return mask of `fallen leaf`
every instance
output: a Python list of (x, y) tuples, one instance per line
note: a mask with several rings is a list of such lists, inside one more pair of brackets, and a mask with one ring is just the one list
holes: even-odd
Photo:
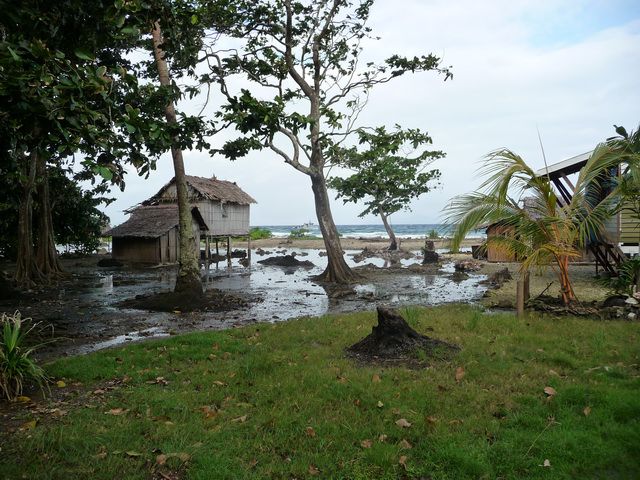
[(384, 406), (383, 402), (379, 401), (377, 403), (377, 407), (379, 408), (383, 408)]
[(135, 451), (128, 451), (124, 453), (130, 457), (139, 457), (143, 455), (139, 452)]
[(226, 384), (224, 382), (217, 380), (216, 380), (212, 382), (214, 385), (221, 386), (225, 386)]
[(337, 378), (338, 382), (343, 384), (347, 383), (347, 378), (343, 376), (339, 375), (335, 378)]
[(459, 419), (454, 419), (450, 421), (449, 420), (449, 425), (459, 425), (463, 423), (463, 420)]
[(412, 424), (405, 419), (403, 417), (395, 422), (395, 424), (401, 428), (410, 428)]
[(359, 407), (361, 404), (361, 400), (359, 399), (355, 399), (354, 401), (354, 405)]
[(437, 423), (437, 417), (430, 415), (425, 418), (426, 422), (433, 425), (433, 424)]
[(555, 376), (560, 377), (560, 374), (554, 370), (552, 369), (550, 369), (548, 373), (551, 375)]
[(205, 418), (212, 418), (217, 416), (219, 412), (219, 411), (216, 407), (204, 406), (199, 409), (204, 413)]
[(554, 388), (550, 386), (546, 386), (543, 391), (549, 397), (551, 397), (557, 394), (557, 392)]
[(319, 474), (320, 473), (319, 469), (315, 466), (313, 465), (309, 465), (308, 472), (310, 475), (315, 476)]
[(372, 441), (369, 439), (365, 439), (360, 442), (361, 447), (364, 448), (371, 448), (372, 444)]
[(465, 374), (465, 372), (464, 367), (461, 366), (456, 368), (455, 377), (456, 382), (458, 382), (458, 383), (464, 378)]
[(386, 434), (381, 434), (380, 436), (379, 434), (378, 441), (381, 442), (385, 442), (387, 438), (388, 438)]
[(543, 464), (539, 466), (546, 467), (551, 467), (551, 463), (550, 463), (549, 459), (545, 459), (543, 462)]
[(405, 439), (403, 439), (399, 444), (400, 448), (405, 449), (412, 449), (413, 447), (410, 442), (409, 442)]
[(125, 414), (128, 410), (126, 410), (122, 408), (116, 408), (112, 409), (108, 410), (110, 411), (104, 412), (105, 414), (117, 416)]
[(306, 426), (305, 432), (307, 436), (312, 438), (316, 436), (316, 433), (314, 429), (310, 426), (308, 426), (307, 428)]
[(255, 458), (249, 461), (249, 466), (253, 468), (254, 467), (258, 464), (258, 460)]
[(101, 389), (97, 389), (92, 392), (95, 395), (101, 395), (105, 393), (105, 390)]
[(589, 416), (591, 412), (591, 408), (590, 406), (586, 406), (583, 410), (584, 417), (585, 416)]
[(236, 423), (243, 423), (247, 421), (248, 415), (245, 415), (238, 417), (231, 420), (231, 422)]
[(156, 463), (159, 465), (163, 465), (166, 463), (167, 459), (167, 455), (163, 454), (161, 454), (156, 457)]
[(398, 462), (402, 467), (406, 469), (406, 463), (408, 459), (408, 457), (404, 455), (403, 455), (399, 457), (399, 461)]
[(64, 381), (60, 380), (56, 382), (56, 386), (59, 388), (63, 388), (66, 387), (66, 383)]
[(371, 379), (372, 383), (377, 383), (381, 382), (381, 378), (378, 374), (374, 374)]
[(17, 402), (22, 403), (27, 403), (31, 401), (31, 398), (27, 396), (18, 396), (16, 399)]
[(21, 430), (31, 430), (35, 428), (37, 424), (37, 420), (33, 420), (26, 422), (20, 426)]

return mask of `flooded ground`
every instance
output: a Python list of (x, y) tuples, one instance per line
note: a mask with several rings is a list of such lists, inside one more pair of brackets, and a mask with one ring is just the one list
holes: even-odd
[[(65, 259), (65, 266), (72, 275), (58, 290), (29, 294), (18, 301), (3, 301), (0, 310), (8, 312), (19, 309), (24, 316), (29, 316), (49, 328), (44, 330), (43, 336), (54, 336), (56, 341), (46, 346), (40, 355), (44, 357), (80, 354), (145, 338), (160, 337), (193, 330), (222, 329), (263, 321), (280, 321), (303, 316), (318, 316), (328, 313), (373, 310), (379, 302), (394, 306), (411, 305), (434, 305), (449, 302), (469, 302), (479, 299), (487, 288), (478, 283), (487, 277), (481, 274), (458, 275), (454, 273), (453, 260), (445, 258), (441, 265), (421, 268), (419, 258), (402, 259), (393, 265), (381, 258), (367, 258), (358, 263), (353, 258), (359, 251), (346, 251), (346, 259), (350, 266), (355, 267), (363, 278), (350, 289), (328, 289), (310, 279), (321, 272), (327, 264), (319, 249), (285, 248), (253, 251), (251, 265), (243, 267), (236, 258), (229, 269), (225, 261), (202, 270), (206, 287), (219, 289), (249, 300), (249, 307), (225, 312), (162, 313), (119, 308), (117, 304), (126, 299), (172, 289), (175, 281), (175, 267), (133, 269), (127, 268), (97, 268), (98, 257), (77, 260)], [(308, 260), (315, 265), (310, 268), (288, 268), (261, 265), (259, 261), (272, 256), (294, 254), (298, 260)]]

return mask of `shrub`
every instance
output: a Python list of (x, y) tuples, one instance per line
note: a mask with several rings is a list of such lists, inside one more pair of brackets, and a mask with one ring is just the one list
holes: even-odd
[(435, 229), (431, 229), (427, 234), (427, 238), (430, 239), (439, 239), (440, 237), (440, 236), (439, 232)]
[(603, 279), (600, 283), (604, 286), (609, 288), (614, 294), (623, 295), (629, 295), (633, 294), (633, 289), (636, 284), (638, 276), (640, 273), (640, 257), (635, 257), (628, 260), (621, 265), (617, 277)]
[(299, 227), (297, 228), (293, 228), (290, 232), (289, 237), (292, 238), (304, 238), (308, 237), (309, 230), (303, 227)]
[(25, 341), (36, 325), (26, 328), (19, 312), (16, 311), (11, 317), (3, 313), (0, 319), (0, 325), (2, 336), (0, 340), (0, 394), (11, 401), (22, 393), (24, 382), (35, 382), (41, 389), (46, 382), (47, 378), (43, 369), (31, 358), (32, 353), (41, 345), (29, 347), (24, 346)]
[(250, 230), (250, 238), (253, 240), (265, 239), (270, 238), (273, 236), (272, 232), (268, 229), (259, 227), (255, 227)]

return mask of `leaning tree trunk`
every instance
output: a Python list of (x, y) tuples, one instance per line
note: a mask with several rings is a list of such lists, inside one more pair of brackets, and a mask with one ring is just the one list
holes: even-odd
[(349, 283), (355, 279), (355, 275), (345, 261), (344, 256), (336, 226), (332, 216), (325, 178), (323, 172), (315, 173), (310, 174), (315, 203), (316, 214), (327, 254), (328, 263), (324, 272), (318, 276), (319, 280), (336, 283)]
[[(197, 256), (194, 251), (195, 243), (192, 226), (191, 209), (189, 204), (187, 186), (182, 151), (178, 146), (177, 138), (173, 138), (171, 150), (174, 168), (179, 218), (179, 244), (180, 248), (178, 261), (179, 265), (178, 274), (175, 287), (175, 292), (202, 293), (202, 284)], [(159, 23), (155, 22), (152, 32), (154, 55), (161, 85), (167, 87), (171, 85), (168, 68), (162, 48), (163, 40)], [(165, 116), (168, 124), (172, 125), (177, 123), (174, 101), (170, 101), (165, 108)]]
[(35, 259), (33, 244), (33, 207), (33, 195), (35, 188), (36, 169), (38, 156), (37, 149), (34, 148), (29, 157), (22, 157), (22, 179), (21, 183), (22, 189), (18, 211), (18, 239), (16, 269), (14, 278), (19, 288), (27, 289), (33, 287), (37, 283), (41, 283), (45, 280), (42, 274), (38, 269)]
[(63, 270), (60, 264), (55, 246), (55, 242), (52, 215), (48, 175), (45, 158), (41, 158), (38, 162), (37, 169), (37, 174), (39, 179), (38, 194), (39, 229), (37, 234), (36, 261), (39, 270), (47, 279), (52, 280), (60, 276)]
[(390, 240), (390, 244), (388, 250), (394, 251), (398, 250), (399, 246), (395, 234), (388, 221), (388, 217), (382, 212), (380, 212), (380, 216), (382, 220), (383, 224), (388, 235)]

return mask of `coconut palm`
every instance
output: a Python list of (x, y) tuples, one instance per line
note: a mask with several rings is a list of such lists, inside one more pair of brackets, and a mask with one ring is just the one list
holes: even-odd
[(609, 173), (617, 164), (610, 145), (605, 143), (597, 147), (579, 174), (572, 199), (568, 204), (557, 196), (547, 176), (536, 176), (534, 172), (520, 156), (507, 149), (498, 150), (487, 155), (485, 164), (480, 171), (481, 175), (488, 177), (477, 192), (454, 198), (446, 209), (447, 223), (454, 225), (452, 247), (456, 250), (469, 232), (482, 226), (497, 223), (505, 226), (504, 233), (488, 238), (485, 247), (490, 245), (499, 251), (511, 254), (521, 261), (520, 274), (525, 275), (533, 268), (543, 269), (549, 266), (558, 274), (562, 299), (566, 306), (575, 299), (568, 268), (570, 260), (579, 257), (581, 250), (591, 242), (600, 240), (604, 221), (612, 215), (617, 201), (616, 190), (606, 185)]

